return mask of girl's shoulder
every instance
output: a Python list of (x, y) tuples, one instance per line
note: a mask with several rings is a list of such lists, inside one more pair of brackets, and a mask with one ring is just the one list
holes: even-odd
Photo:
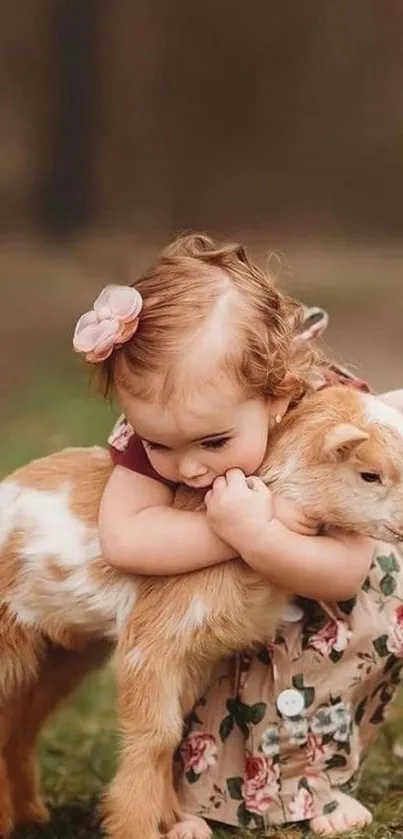
[(108, 447), (113, 462), (115, 466), (122, 466), (130, 470), (151, 478), (165, 484), (171, 485), (158, 474), (152, 466), (148, 458), (141, 440), (135, 432), (125, 416), (121, 415), (115, 424), (108, 438)]

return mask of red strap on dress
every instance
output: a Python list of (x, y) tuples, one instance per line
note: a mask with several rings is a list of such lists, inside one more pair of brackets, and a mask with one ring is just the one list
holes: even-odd
[(121, 417), (116, 424), (108, 440), (109, 451), (114, 465), (120, 465), (130, 470), (154, 479), (169, 486), (176, 486), (173, 483), (163, 478), (152, 466), (148, 458), (141, 440), (135, 433), (125, 418)]

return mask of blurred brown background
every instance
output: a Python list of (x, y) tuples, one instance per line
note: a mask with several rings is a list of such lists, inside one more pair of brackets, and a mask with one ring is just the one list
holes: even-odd
[[(127, 263), (136, 271), (177, 231), (196, 227), (242, 239), (261, 261), (274, 249), (281, 282), (298, 297), (329, 307), (331, 318), (328, 341), (338, 356), (351, 362), (379, 388), (403, 385), (400, 287), (403, 264), (403, 4), (398, 0), (281, 0), (192, 0), (0, 0), (0, 302), (2, 318), (0, 337), (0, 393), (14, 417), (32, 418), (42, 381), (49, 381), (40, 412), (64, 398), (59, 376), (49, 365), (68, 358), (62, 378), (74, 374), (69, 342), (74, 320), (106, 279), (123, 278)], [(22, 407), (17, 399), (30, 386), (31, 397)], [(56, 421), (59, 428), (69, 422), (63, 412)]]
[[(268, 261), (287, 289), (308, 303), (326, 306), (331, 316), (327, 340), (332, 350), (380, 389), (403, 386), (403, 355), (401, 287), (403, 272), (403, 0), (0, 0), (0, 476), (32, 458), (67, 445), (104, 443), (112, 423), (111, 409), (89, 389), (86, 371), (72, 353), (71, 338), (76, 317), (90, 307), (103, 283), (134, 276), (166, 241), (182, 229), (200, 228), (243, 241), (265, 265)], [(87, 685), (78, 700), (46, 735), (41, 752), (45, 790), (55, 808), (48, 835), (94, 837), (93, 798), (114, 772), (115, 745), (112, 679), (107, 674)], [(401, 769), (377, 751), (366, 781), (369, 799), (379, 801), (376, 836), (403, 836), (398, 798)]]

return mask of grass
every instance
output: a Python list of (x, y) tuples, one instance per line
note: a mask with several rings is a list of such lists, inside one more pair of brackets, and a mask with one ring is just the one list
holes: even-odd
[(26, 387), (4, 403), (0, 403), (2, 419), (2, 436), (3, 444), (0, 448), (0, 474), (6, 473), (35, 457), (42, 456), (66, 446), (104, 444), (113, 423), (115, 415), (109, 405), (103, 402), (102, 398), (92, 393), (84, 371), (79, 363), (72, 362), (61, 353), (57, 347), (53, 356), (49, 351), (31, 375)]
[[(101, 835), (97, 824), (96, 807), (101, 791), (114, 772), (117, 741), (114, 708), (114, 688), (112, 672), (108, 669), (86, 681), (75, 698), (45, 730), (39, 747), (45, 791), (52, 808), (52, 819), (46, 827), (19, 832), (20, 839), (92, 839)], [(57, 351), (52, 355), (48, 352), (44, 363), (40, 365), (23, 394), (7, 401), (2, 410), (3, 446), (0, 452), (0, 473), (4, 474), (31, 458), (68, 445), (84, 445), (104, 442), (112, 421), (111, 409), (99, 399), (90, 397), (81, 370)], [(374, 810), (375, 820), (372, 828), (351, 833), (351, 839), (395, 839), (403, 836), (403, 761), (391, 757), (387, 735), (383, 734), (371, 753), (362, 781), (360, 798)], [(273, 830), (270, 835), (276, 839), (306, 839), (311, 835), (298, 829)], [(253, 835), (247, 831), (218, 830), (214, 839), (227, 839), (234, 835), (239, 839), (247, 839)]]

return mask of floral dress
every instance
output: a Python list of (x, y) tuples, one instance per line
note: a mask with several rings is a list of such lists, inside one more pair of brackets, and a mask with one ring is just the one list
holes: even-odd
[(399, 683), (403, 660), (403, 554), (388, 544), (377, 544), (369, 575), (355, 599), (333, 604), (297, 599), (286, 609), (274, 641), (251, 656), (235, 657), (220, 663), (208, 692), (198, 703), (189, 719), (187, 732), (179, 751), (179, 794), (184, 810), (230, 825), (262, 828), (271, 823), (277, 824), (308, 819), (333, 809), (332, 787), (352, 791), (357, 782), (361, 765), (376, 735)]
[[(352, 788), (356, 782), (362, 761), (375, 737), (398, 685), (403, 664), (403, 555), (389, 545), (378, 544), (370, 572), (355, 600), (331, 604), (298, 599), (287, 608), (275, 640), (252, 656), (237, 656), (220, 662), (209, 690), (197, 704), (188, 721), (187, 731), (177, 756), (178, 786), (183, 810), (230, 825), (263, 828), (266, 824), (305, 820), (333, 808), (332, 787)], [(149, 462), (141, 442), (124, 416), (116, 423), (108, 442), (114, 463), (162, 481)], [(327, 323), (327, 315), (321, 308), (306, 309), (300, 339), (309, 340), (322, 332)], [(367, 391), (367, 384), (338, 366), (332, 369), (321, 386), (338, 382)]]

